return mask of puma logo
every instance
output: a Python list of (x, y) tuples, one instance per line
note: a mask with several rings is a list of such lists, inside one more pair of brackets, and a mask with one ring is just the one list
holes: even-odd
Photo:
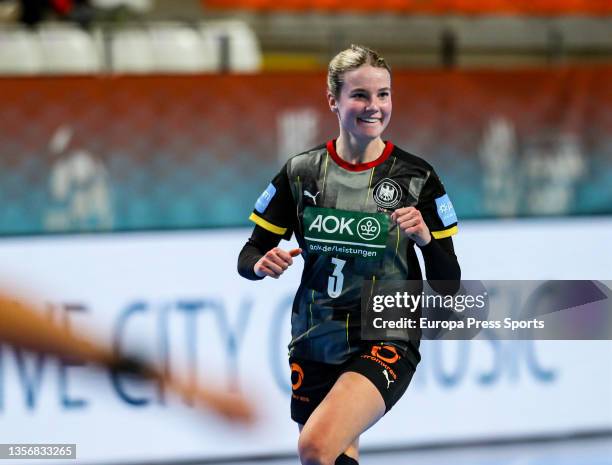
[(383, 373), (387, 381), (387, 389), (389, 388), (390, 384), (394, 382), (394, 380), (392, 380), (389, 378), (389, 374), (387, 370), (385, 369), (384, 368)]
[(304, 190), (303, 193), (304, 195), (309, 197), (312, 198), (314, 205), (316, 205), (316, 197), (319, 195), (320, 191), (316, 191), (318, 192), (314, 195), (311, 194), (308, 190)]

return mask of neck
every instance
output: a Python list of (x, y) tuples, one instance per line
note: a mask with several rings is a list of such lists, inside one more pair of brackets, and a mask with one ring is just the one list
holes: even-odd
[(385, 148), (385, 144), (380, 137), (372, 140), (365, 141), (360, 141), (345, 134), (341, 134), (336, 141), (336, 151), (339, 157), (351, 164), (367, 163), (376, 160), (381, 154)]

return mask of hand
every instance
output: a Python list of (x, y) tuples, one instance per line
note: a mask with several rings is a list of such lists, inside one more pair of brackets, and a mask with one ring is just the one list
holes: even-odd
[(258, 415), (255, 407), (255, 403), (246, 399), (242, 394), (223, 391), (216, 388), (208, 388), (176, 377), (163, 377), (162, 380), (170, 389), (186, 398), (194, 401), (195, 406), (204, 408), (215, 413), (228, 421), (237, 423), (252, 424), (257, 420)]
[(290, 266), (293, 264), (292, 257), (299, 255), (303, 251), (299, 248), (293, 249), (288, 252), (277, 247), (275, 247), (262, 256), (254, 266), (254, 271), (257, 276), (262, 277), (269, 276), (276, 279)]
[(398, 226), (403, 231), (420, 247), (427, 245), (431, 240), (431, 234), (419, 210), (412, 206), (397, 209), (392, 213), (391, 218)]

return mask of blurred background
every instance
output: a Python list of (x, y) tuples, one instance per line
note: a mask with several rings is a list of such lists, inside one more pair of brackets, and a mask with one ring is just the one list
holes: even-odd
[[(378, 50), (393, 67), (393, 119), (384, 137), (435, 165), (453, 202), (461, 224), (455, 243), (465, 279), (612, 279), (612, 0), (353, 0), (0, 0), (0, 282), (10, 289), (26, 287), (54, 320), (76, 328), (95, 328), (98, 337), (120, 351), (143, 351), (167, 370), (182, 370), (225, 389), (239, 389), (258, 403), (263, 420), (250, 430), (195, 415), (185, 400), (172, 398), (155, 386), (118, 379), (65, 360), (52, 360), (0, 346), (0, 443), (76, 442), (79, 463), (294, 463), (298, 431), (289, 419), (289, 372), (286, 360), (291, 300), (299, 281), (299, 265), (277, 282), (246, 283), (235, 272), (236, 255), (251, 232), (247, 219), (258, 196), (288, 157), (337, 136), (337, 122), (324, 101), (326, 65), (337, 52), (356, 42)], [(395, 409), (362, 438), (363, 463), (592, 464), (612, 464), (612, 344), (608, 341), (456, 341), (423, 344), (424, 357), (411, 388)]]

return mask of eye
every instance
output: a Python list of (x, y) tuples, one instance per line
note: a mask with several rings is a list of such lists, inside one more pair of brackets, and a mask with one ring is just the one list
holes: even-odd
[(382, 98), (388, 98), (390, 96), (390, 92), (386, 91), (379, 93), (379, 97)]
[(351, 95), (355, 98), (359, 98), (359, 99), (363, 98), (367, 98), (366, 94), (362, 92), (356, 92)]

